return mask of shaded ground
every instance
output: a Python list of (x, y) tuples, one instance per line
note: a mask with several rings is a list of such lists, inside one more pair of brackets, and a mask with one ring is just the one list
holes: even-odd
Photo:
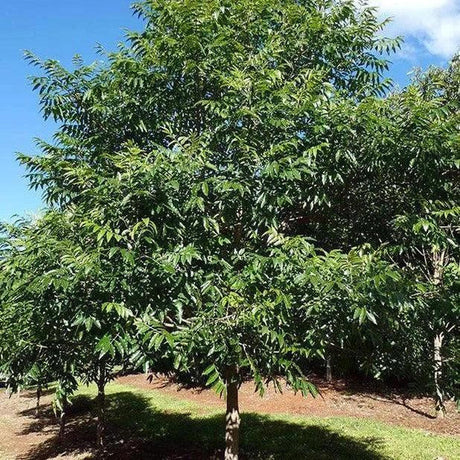
[[(364, 386), (357, 384), (351, 385), (342, 380), (337, 380), (330, 384), (315, 378), (314, 382), (320, 390), (321, 396), (314, 398), (310, 397), (306, 398), (287, 390), (280, 394), (275, 392), (273, 387), (269, 388), (262, 398), (254, 392), (254, 385), (250, 382), (244, 383), (240, 390), (240, 411), (245, 412), (254, 412), (268, 414), (291, 414), (322, 417), (341, 416), (365, 417), (391, 424), (420, 429), (435, 433), (460, 435), (460, 416), (453, 402), (447, 402), (448, 413), (444, 419), (438, 419), (434, 417), (434, 408), (432, 399), (424, 397), (410, 397), (404, 394), (387, 391), (373, 392)], [(176, 384), (161, 376), (154, 377), (150, 382), (143, 373), (118, 378), (118, 382), (144, 389), (155, 389), (172, 396), (223, 409), (224, 403), (214, 391), (206, 389), (189, 389)]]
[[(224, 422), (222, 412), (224, 404), (215, 394), (207, 390), (199, 391), (181, 388), (161, 378), (155, 379), (150, 385), (143, 374), (123, 377), (108, 387), (108, 411), (107, 450), (99, 455), (94, 448), (95, 429), (94, 388), (82, 389), (72, 405), (65, 441), (60, 443), (57, 436), (57, 424), (50, 406), (51, 395), (43, 397), (41, 418), (34, 418), (35, 400), (33, 391), (9, 398), (4, 393), (0, 393), (0, 459), (42, 460), (56, 458), (80, 459), (89, 458), (134, 459), (204, 459), (221, 458), (222, 437)], [(429, 419), (430, 402), (423, 399), (406, 401), (400, 396), (385, 397), (363, 391), (351, 394), (339, 381), (329, 388), (322, 385), (324, 399), (304, 399), (286, 392), (282, 396), (269, 391), (263, 399), (254, 394), (250, 385), (243, 385), (241, 393), (241, 407), (243, 411), (242, 459), (301, 459), (336, 460), (435, 459), (454, 460), (460, 457), (460, 440), (450, 437), (443, 437), (383, 425), (370, 419), (385, 420), (392, 415), (396, 418), (393, 422), (443, 433), (458, 433), (458, 415), (451, 414), (446, 420)], [(288, 412), (295, 415), (277, 415)]]

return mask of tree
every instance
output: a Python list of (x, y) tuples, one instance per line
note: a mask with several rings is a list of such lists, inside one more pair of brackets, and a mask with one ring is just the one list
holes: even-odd
[(115, 298), (115, 293), (122, 296), (122, 291), (108, 291), (107, 285), (113, 282), (115, 275), (121, 283), (122, 277), (119, 272), (114, 274), (101, 254), (100, 247), (90, 231), (85, 230), (76, 214), (49, 211), (37, 220), (10, 228), (4, 246), (4, 257), (2, 261), (2, 309), (0, 317), (2, 338), (1, 363), (8, 377), (9, 385), (13, 390), (22, 384), (37, 383), (37, 398), (43, 386), (57, 379), (55, 406), (60, 413), (60, 436), (63, 438), (67, 411), (71, 396), (81, 380), (86, 383), (96, 382), (98, 389), (98, 411), (97, 444), (103, 448), (105, 384), (113, 377), (111, 371), (115, 365), (124, 365), (132, 357), (136, 347), (128, 331), (132, 328), (132, 312), (123, 305), (123, 299)]
[[(415, 314), (425, 329), (427, 337), (432, 344), (433, 368), (433, 385), (435, 396), (436, 415), (441, 416), (445, 413), (444, 394), (453, 390), (452, 385), (447, 384), (443, 375), (444, 350), (458, 346), (455, 332), (459, 301), (457, 284), (459, 265), (459, 220), (460, 214), (458, 204), (460, 193), (458, 182), (458, 157), (459, 139), (457, 134), (459, 125), (459, 113), (458, 85), (460, 81), (460, 69), (458, 57), (454, 58), (446, 70), (433, 68), (424, 74), (418, 74), (407, 92), (407, 97), (412, 99), (411, 109), (417, 108), (418, 117), (425, 127), (423, 134), (423, 145), (426, 156), (431, 164), (430, 173), (432, 177), (431, 186), (420, 190), (416, 207), (395, 219), (395, 226), (399, 234), (395, 251), (404, 269), (414, 282)], [(443, 347), (445, 340), (448, 344), (447, 348)]]
[(68, 254), (69, 242), (66, 238), (67, 228), (56, 213), (51, 213), (41, 220), (33, 222), (22, 221), (15, 225), (9, 225), (5, 228), (2, 244), (2, 259), (0, 332), (1, 336), (0, 361), (3, 370), (8, 378), (8, 385), (14, 391), (23, 385), (37, 384), (37, 413), (38, 413), (41, 388), (55, 380), (59, 382), (56, 392), (56, 407), (62, 412), (61, 421), (61, 432), (63, 433), (65, 418), (65, 409), (69, 395), (77, 386), (75, 368), (80, 364), (79, 345), (71, 333), (72, 326), (69, 321), (71, 308), (69, 298), (71, 279), (78, 276), (71, 268), (64, 265), (61, 260)]
[(414, 283), (415, 311), (416, 319), (421, 322), (426, 332), (426, 338), (431, 337), (433, 361), (433, 382), (436, 412), (439, 417), (445, 414), (444, 396), (449, 387), (445, 382), (443, 374), (443, 362), (446, 358), (443, 346), (445, 340), (454, 350), (456, 343), (455, 327), (459, 312), (458, 308), (459, 302), (457, 285), (459, 272), (458, 255), (458, 248), (459, 210), (457, 206), (453, 208), (446, 208), (444, 203), (428, 203), (424, 213), (417, 216), (401, 216), (397, 222), (398, 227), (406, 234), (399, 249), (401, 254), (405, 256), (405, 269), (413, 279)]
[[(444, 231), (447, 208), (436, 203), (457, 202), (455, 155), (457, 145), (458, 107), (455, 103), (455, 67), (450, 68), (443, 87), (425, 79), (401, 92), (385, 93), (390, 84), (381, 77), (388, 64), (384, 55), (397, 47), (400, 41), (377, 37), (386, 22), (378, 23), (373, 9), (347, 1), (174, 1), (156, 0), (135, 4), (135, 10), (146, 21), (143, 32), (128, 34), (128, 41), (116, 52), (107, 54), (108, 65), (85, 66), (78, 62), (75, 70), (67, 71), (54, 61), (33, 60), (45, 73), (35, 79), (45, 117), (54, 117), (61, 125), (54, 145), (40, 144), (46, 156), (20, 158), (29, 168), (32, 185), (44, 187), (49, 204), (65, 211), (75, 208), (91, 240), (90, 249), (102, 257), (102, 304), (130, 310), (140, 328), (150, 360), (167, 355), (176, 368), (186, 371), (197, 365), (219, 391), (227, 388), (227, 458), (237, 457), (239, 420), (236, 388), (246, 375), (254, 376), (258, 389), (284, 375), (295, 389), (314, 392), (296, 363), (299, 355), (310, 356), (320, 351), (317, 342), (310, 339), (314, 317), (310, 302), (324, 312), (325, 298), (335, 302), (340, 319), (333, 340), (348, 323), (361, 335), (360, 321), (376, 319), (386, 297), (379, 292), (379, 282), (386, 291), (395, 279), (394, 268), (375, 257), (362, 283), (343, 288), (345, 262), (356, 257), (356, 267), (365, 266), (366, 256), (351, 248), (365, 244), (397, 246), (403, 237), (393, 224), (397, 215), (426, 220), (442, 216), (438, 227)], [(421, 278), (401, 256), (393, 259), (412, 282)], [(119, 286), (112, 279), (124, 279), (133, 289), (123, 288), (117, 302), (109, 299)], [(327, 271), (333, 292), (315, 285)], [(438, 305), (446, 301), (445, 281), (437, 284)], [(371, 325), (364, 336), (369, 344), (377, 334)], [(377, 339), (371, 350), (383, 350)], [(313, 294), (313, 300), (306, 299), (302, 290)], [(445, 273), (454, 273), (454, 264)]]
[[(237, 458), (239, 420), (236, 388), (247, 371), (255, 377), (257, 388), (283, 374), (295, 389), (314, 392), (295, 363), (294, 355), (311, 352), (311, 347), (294, 325), (308, 310), (296, 302), (294, 274), (316, 269), (316, 256), (299, 222), (308, 220), (316, 208), (331, 201), (331, 187), (343, 180), (332, 159), (340, 152), (328, 127), (336, 109), (369, 96), (382, 93), (389, 85), (381, 76), (388, 62), (380, 55), (398, 46), (398, 41), (376, 37), (385, 24), (377, 21), (374, 10), (351, 1), (287, 2), (280, 0), (188, 2), (163, 0), (143, 2), (134, 7), (147, 23), (143, 32), (129, 34), (128, 45), (109, 55), (108, 67), (78, 65), (71, 73), (54, 61), (31, 60), (46, 72), (35, 80), (45, 117), (53, 116), (61, 125), (54, 145), (40, 144), (46, 156), (20, 158), (29, 168), (33, 186), (43, 186), (49, 203), (65, 210), (77, 205), (100, 240), (132, 236), (112, 252), (141, 262), (141, 270), (150, 270), (148, 293), (154, 296), (143, 305), (145, 324), (165, 327), (170, 311), (175, 324), (170, 331), (177, 341), (173, 348), (176, 367), (189, 367), (191, 355), (205, 365), (211, 383), (218, 381), (227, 388), (227, 458)], [(171, 337), (157, 330), (146, 339), (154, 346), (161, 337)], [(203, 355), (211, 339), (215, 345)], [(110, 196), (118, 199), (106, 208)]]

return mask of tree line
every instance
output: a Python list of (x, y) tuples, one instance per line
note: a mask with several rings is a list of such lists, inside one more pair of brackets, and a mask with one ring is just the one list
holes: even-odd
[(270, 383), (281, 391), (283, 383), (304, 394), (318, 394), (307, 375), (320, 367), (331, 373), (367, 375), (376, 379), (415, 385), (433, 395), (437, 414), (444, 414), (444, 400), (458, 392), (459, 232), (460, 60), (455, 56), (447, 67), (415, 73), (411, 83), (399, 90), (386, 76), (390, 56), (401, 46), (401, 39), (381, 36), (388, 21), (379, 21), (374, 8), (348, 0), (207, 0), (147, 0), (132, 6), (142, 20), (143, 31), (130, 32), (114, 53), (99, 49), (102, 60), (87, 66), (78, 55), (70, 71), (53, 59), (41, 60), (29, 52), (26, 57), (39, 71), (31, 80), (44, 117), (59, 124), (52, 142), (37, 140), (41, 155), (18, 155), (33, 188), (40, 189), (47, 206), (39, 217), (3, 224), (0, 265), (0, 364), (12, 391), (31, 383), (37, 387), (37, 411), (42, 388), (57, 381), (55, 404), (63, 436), (70, 398), (80, 383), (96, 383), (98, 390), (97, 446), (104, 446), (104, 387), (120, 369), (147, 369), (175, 373), (178, 378), (209, 386), (227, 397), (225, 458), (237, 459), (240, 421), (237, 389), (244, 379), (252, 379), (260, 395)]

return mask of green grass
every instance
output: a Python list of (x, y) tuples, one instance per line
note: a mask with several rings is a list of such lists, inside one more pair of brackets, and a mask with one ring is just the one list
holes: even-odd
[[(451, 460), (460, 458), (460, 441), (459, 437), (435, 435), (418, 430), (397, 427), (365, 419), (338, 417), (321, 418), (284, 415), (269, 416), (253, 413), (242, 413), (241, 450), (243, 458), (253, 459), (376, 460), (390, 459), (411, 460), (432, 460), (440, 457)], [(162, 458), (188, 454), (187, 458), (209, 458), (222, 447), (224, 417), (221, 411), (168, 396), (154, 390), (145, 391), (113, 383), (107, 386), (108, 419), (112, 433), (117, 433), (113, 439), (114, 444), (121, 437), (138, 450), (135, 458)], [(95, 396), (95, 387), (80, 389), (75, 403), (76, 407), (89, 404), (90, 409), (95, 410), (89, 401)], [(149, 457), (147, 453), (157, 452), (155, 457)]]

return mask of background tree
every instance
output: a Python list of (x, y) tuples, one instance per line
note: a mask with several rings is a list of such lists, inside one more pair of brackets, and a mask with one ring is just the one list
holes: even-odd
[[(37, 409), (38, 411), (41, 388), (56, 379), (59, 383), (56, 393), (57, 408), (64, 414), (69, 395), (77, 386), (77, 369), (80, 362), (79, 344), (71, 334), (72, 326), (70, 320), (71, 302), (68, 298), (72, 296), (71, 280), (78, 275), (62, 262), (69, 249), (66, 226), (58, 214), (50, 213), (41, 220), (33, 222), (20, 222), (15, 226), (7, 226), (2, 243), (2, 273), (1, 280), (2, 290), (0, 322), (1, 344), (1, 360), (2, 368), (8, 377), (8, 385), (14, 392), (22, 385), (37, 384)], [(66, 417), (61, 417), (62, 430)]]
[(137, 348), (128, 332), (132, 328), (132, 312), (125, 307), (122, 300), (113, 296), (121, 291), (108, 291), (108, 284), (113, 281), (113, 273), (106, 264), (102, 270), (104, 260), (97, 248), (101, 248), (91, 232), (86, 231), (75, 214), (50, 211), (37, 220), (12, 229), (5, 242), (2, 279), (3, 295), (1, 318), (2, 344), (2, 363), (9, 379), (9, 385), (13, 390), (22, 384), (37, 384), (37, 397), (42, 386), (57, 380), (55, 404), (60, 413), (61, 437), (63, 436), (67, 409), (73, 392), (81, 381), (86, 383), (95, 382), (98, 388), (98, 418), (97, 437), (99, 446), (103, 447), (104, 417), (104, 387), (111, 378), (114, 366), (124, 366), (132, 357)]

